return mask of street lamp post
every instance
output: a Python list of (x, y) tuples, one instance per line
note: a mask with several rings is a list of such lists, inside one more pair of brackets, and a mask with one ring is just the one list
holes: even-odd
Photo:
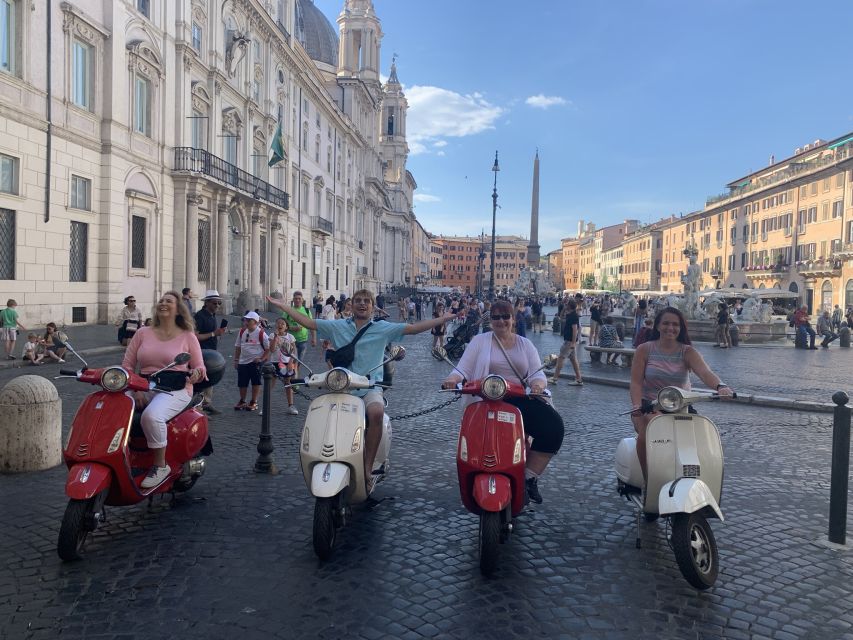
[(492, 197), (493, 203), (493, 207), (491, 243), (491, 260), (489, 286), (489, 298), (492, 302), (496, 299), (495, 292), (495, 232), (496, 218), (497, 200), (498, 196), (496, 186), (497, 174), (500, 170), (498, 162), (498, 151), (496, 151), (494, 164), (492, 170), (494, 173), (494, 184)]

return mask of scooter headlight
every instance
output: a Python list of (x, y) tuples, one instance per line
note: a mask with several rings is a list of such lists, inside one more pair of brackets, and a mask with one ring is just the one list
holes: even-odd
[(344, 368), (334, 368), (327, 373), (326, 380), (326, 387), (333, 392), (341, 392), (349, 386), (349, 374)]
[(494, 400), (500, 400), (506, 394), (507, 388), (507, 383), (501, 376), (495, 375), (489, 375), (484, 380), (482, 384), (482, 393), (487, 399)]
[(664, 411), (670, 413), (677, 412), (683, 408), (684, 401), (684, 397), (679, 389), (675, 387), (666, 387), (658, 393), (658, 406)]
[(104, 389), (115, 392), (121, 391), (128, 385), (128, 374), (122, 367), (114, 367), (106, 370), (102, 375), (101, 380), (101, 384)]

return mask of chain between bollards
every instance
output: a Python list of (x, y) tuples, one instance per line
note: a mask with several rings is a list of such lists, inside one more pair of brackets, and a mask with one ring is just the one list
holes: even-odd
[(846, 544), (846, 524), (848, 493), (851, 428), (851, 409), (845, 405), (850, 401), (846, 393), (840, 391), (833, 394), (832, 399), (836, 406), (834, 410), (832, 450), (829, 526), (828, 537), (829, 542), (841, 545)]
[(261, 367), (264, 381), (262, 408), (263, 413), (262, 417), (261, 428), (257, 450), (259, 455), (254, 466), (254, 473), (274, 474), (278, 473), (271, 456), (274, 449), (270, 430), (272, 389), (275, 379), (275, 365), (268, 362)]

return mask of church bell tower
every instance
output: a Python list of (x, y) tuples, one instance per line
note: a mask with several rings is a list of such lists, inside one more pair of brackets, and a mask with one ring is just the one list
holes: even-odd
[(382, 116), (380, 120), (380, 136), (381, 152), (384, 162), (384, 175), (386, 182), (398, 183), (402, 181), (406, 168), (406, 164), (409, 150), (406, 139), (406, 120), (408, 105), (397, 75), (396, 58), (393, 58), (391, 67), (390, 76), (383, 88), (382, 101)]

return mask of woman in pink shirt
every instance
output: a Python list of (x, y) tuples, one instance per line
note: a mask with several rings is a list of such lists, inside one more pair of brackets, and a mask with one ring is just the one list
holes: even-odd
[[(185, 352), (190, 354), (190, 361), (186, 366), (190, 372), (185, 388), (171, 393), (135, 392), (134, 398), (138, 406), (145, 407), (141, 420), (147, 443), (154, 456), (154, 464), (141, 484), (142, 489), (156, 487), (168, 477), (171, 470), (165, 461), (167, 438), (166, 423), (183, 409), (189, 402), (192, 396), (192, 384), (206, 378), (200, 345), (194, 331), (194, 322), (188, 309), (177, 292), (168, 290), (160, 299), (155, 308), (153, 326), (140, 328), (134, 335), (127, 349), (122, 365), (125, 369), (147, 375), (155, 372), (171, 363), (178, 354)], [(183, 366), (175, 366), (174, 370), (183, 370)]]

